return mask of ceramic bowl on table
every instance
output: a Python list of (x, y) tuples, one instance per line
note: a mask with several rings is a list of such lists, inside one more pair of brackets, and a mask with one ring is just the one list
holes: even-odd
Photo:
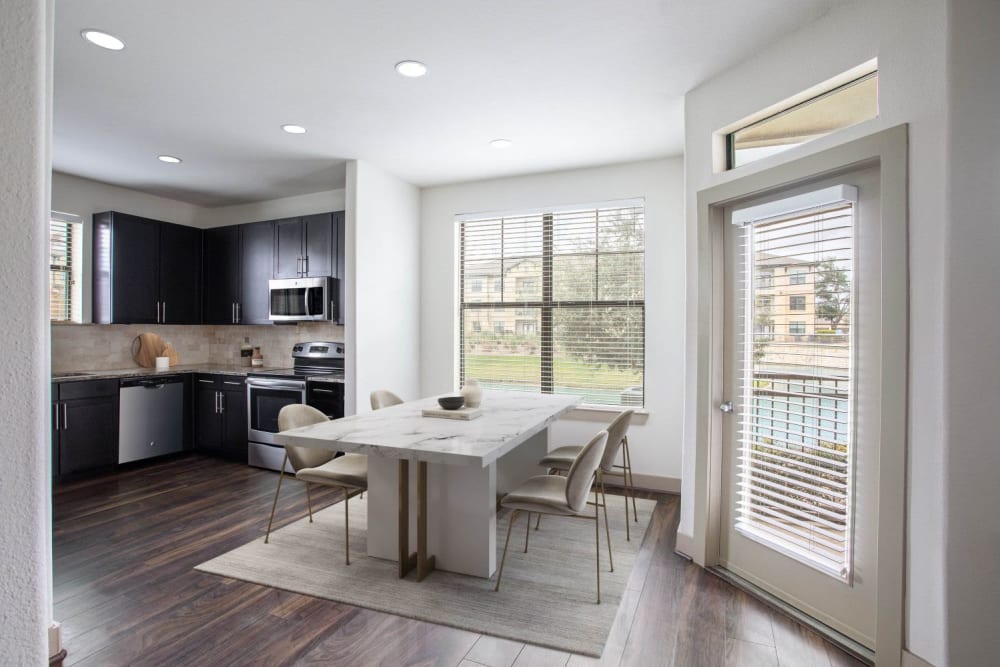
[(445, 396), (438, 398), (438, 402), (441, 407), (446, 410), (457, 410), (463, 406), (465, 400), (463, 396), (460, 395), (456, 396)]

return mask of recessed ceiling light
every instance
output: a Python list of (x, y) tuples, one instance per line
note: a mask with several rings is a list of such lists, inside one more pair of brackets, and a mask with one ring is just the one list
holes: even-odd
[(292, 124), (285, 124), (280, 127), (287, 133), (294, 134), (304, 134), (308, 131), (303, 126)]
[(86, 29), (80, 32), (83, 38), (95, 45), (107, 49), (117, 51), (125, 48), (124, 42), (120, 39), (110, 34), (100, 31), (92, 29)]
[(424, 76), (427, 72), (427, 66), (420, 62), (412, 60), (405, 60), (396, 64), (395, 67), (396, 71), (401, 75), (412, 78)]
[(498, 138), (490, 141), (490, 145), (494, 148), (499, 149), (504, 149), (508, 148), (512, 145), (512, 141), (508, 139)]
[(172, 164), (177, 164), (183, 161), (179, 158), (174, 156), (166, 155), (159, 155), (158, 158), (161, 162)]

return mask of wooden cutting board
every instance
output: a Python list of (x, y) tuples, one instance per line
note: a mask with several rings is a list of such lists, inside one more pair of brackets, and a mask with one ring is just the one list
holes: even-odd
[(171, 346), (167, 346), (160, 335), (147, 332), (139, 335), (132, 341), (132, 352), (135, 362), (140, 366), (146, 368), (155, 368), (157, 356), (169, 356), (171, 366), (176, 365), (178, 361), (177, 355)]

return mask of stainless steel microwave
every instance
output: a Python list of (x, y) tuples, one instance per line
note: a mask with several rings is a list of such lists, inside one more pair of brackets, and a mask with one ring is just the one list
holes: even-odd
[(275, 322), (337, 320), (337, 278), (327, 277), (318, 277), (269, 280), (269, 319)]

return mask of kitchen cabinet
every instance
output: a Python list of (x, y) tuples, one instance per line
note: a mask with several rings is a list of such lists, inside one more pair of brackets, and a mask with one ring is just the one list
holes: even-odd
[(247, 463), (247, 440), (248, 428), (247, 424), (245, 379), (239, 376), (198, 374), (194, 382), (195, 403), (194, 424), (194, 441), (198, 450)]
[(105, 212), (94, 215), (93, 252), (93, 310), (95, 323), (176, 324), (201, 324), (201, 280), (202, 230), (117, 212)]
[(92, 380), (53, 384), (52, 389), (52, 444), (53, 476), (59, 478), (116, 465), (118, 458), (118, 382), (114, 380)]
[(344, 415), (344, 384), (340, 382), (307, 381), (306, 404), (323, 412), (330, 419), (341, 419)]
[(344, 323), (346, 273), (345, 264), (345, 238), (346, 234), (345, 225), (345, 211), (333, 212), (334, 239), (336, 245), (335, 260), (335, 269), (334, 276), (338, 279), (337, 288), (339, 292), (338, 305), (335, 322), (339, 324)]
[(290, 218), (275, 221), (275, 252), (274, 279), (288, 278), (334, 276), (336, 258), (338, 253), (334, 217), (334, 213), (323, 213), (296, 218)]
[(204, 300), (203, 321), (207, 324), (269, 324), (268, 283), (273, 273), (274, 223), (267, 221), (211, 229), (204, 231)]

